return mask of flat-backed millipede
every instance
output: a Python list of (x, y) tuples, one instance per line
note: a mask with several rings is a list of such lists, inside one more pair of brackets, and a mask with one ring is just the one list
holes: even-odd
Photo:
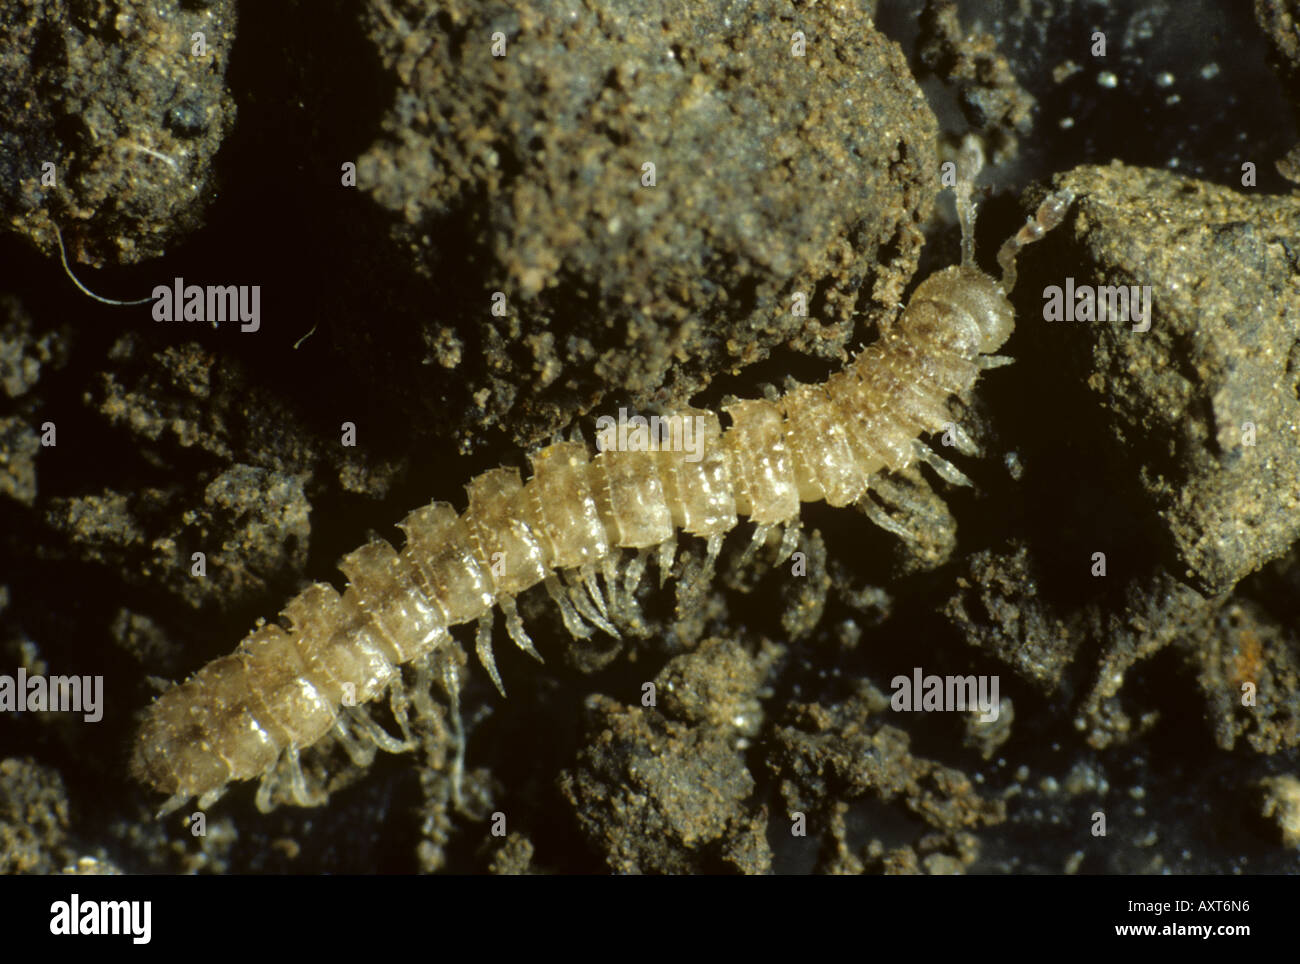
[[(432, 712), (432, 681), (440, 679), (456, 710), (460, 660), (449, 627), (476, 621), (476, 654), (500, 689), (490, 639), (495, 607), (501, 608), (509, 636), (526, 652), (537, 655), (516, 609), (516, 596), (541, 582), (557, 604), (568, 631), (579, 637), (637, 618), (634, 595), (651, 555), (657, 553), (662, 583), (675, 558), (676, 530), (707, 540), (709, 568), (741, 515), (755, 522), (754, 546), (783, 527), (782, 557), (793, 551), (802, 502), (824, 500), (832, 506), (859, 505), (875, 523), (896, 532), (900, 526), (866, 495), (883, 474), (924, 462), (950, 483), (969, 484), (962, 473), (919, 440), (923, 433), (953, 430), (959, 450), (972, 451), (970, 440), (952, 425), (949, 399), (968, 397), (980, 371), (1010, 361), (994, 355), (1015, 327), (1010, 293), (1018, 250), (1059, 223), (1073, 199), (1067, 191), (1047, 197), (1035, 216), (998, 252), (1004, 280), (998, 282), (974, 266), (972, 181), (979, 150), (967, 142), (965, 170), (956, 190), (962, 230), (962, 262), (922, 280), (895, 324), (822, 385), (796, 385), (781, 398), (726, 403), (729, 428), (712, 412), (689, 410), (702, 432), (696, 452), (603, 450), (593, 458), (583, 441), (559, 441), (532, 455), (532, 476), (525, 485), (515, 468), (494, 468), (469, 481), (466, 512), (435, 501), (404, 518), (405, 545), (400, 552), (379, 540), (346, 555), (339, 565), (351, 584), (341, 595), (328, 584), (312, 584), (283, 608), (284, 625), (262, 624), (232, 654), (218, 658), (160, 696), (148, 711), (133, 751), (132, 770), (141, 781), (170, 796), (160, 813), (171, 812), (196, 795), (206, 808), (234, 781), (262, 777), (257, 806), (268, 810), (274, 785), (285, 779), (293, 800), (305, 806), (319, 801), (306, 788), (298, 753), (332, 733), (356, 759), (413, 748), (409, 711)], [(388, 693), (401, 740), (370, 718), (364, 705)], [(414, 679), (404, 684), (400, 666), (412, 664)]]

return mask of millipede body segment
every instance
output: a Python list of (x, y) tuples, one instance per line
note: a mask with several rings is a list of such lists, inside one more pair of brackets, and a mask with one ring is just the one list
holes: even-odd
[[(581, 638), (597, 628), (612, 634), (639, 619), (634, 594), (651, 556), (658, 555), (662, 582), (674, 561), (677, 530), (707, 540), (710, 569), (725, 535), (745, 516), (755, 523), (754, 545), (783, 528), (782, 554), (793, 551), (802, 501), (859, 506), (877, 523), (898, 532), (898, 524), (867, 496), (882, 475), (924, 461), (949, 482), (966, 484), (964, 475), (919, 439), (952, 426), (950, 398), (968, 396), (981, 370), (1008, 361), (992, 355), (1014, 330), (1013, 310), (1007, 296), (1017, 250), (1060, 222), (1072, 197), (1053, 194), (1000, 255), (1005, 281), (997, 282), (974, 266), (969, 175), (957, 189), (963, 232), (963, 261), (922, 281), (895, 325), (821, 385), (795, 385), (780, 399), (731, 401), (724, 406), (728, 427), (712, 412), (687, 410), (699, 432), (697, 452), (605, 449), (594, 456), (582, 441), (560, 441), (532, 454), (532, 477), (525, 483), (515, 468), (490, 469), (468, 483), (468, 507), (463, 514), (438, 501), (413, 511), (400, 524), (407, 540), (400, 551), (379, 540), (346, 555), (339, 566), (350, 582), (343, 594), (322, 583), (308, 587), (283, 608), (283, 624), (263, 624), (227, 654), (160, 696), (148, 711), (133, 751), (132, 770), (141, 781), (169, 796), (164, 813), (195, 797), (206, 807), (233, 781), (262, 777), (257, 804), (268, 809), (273, 785), (286, 778), (296, 803), (319, 803), (305, 787), (297, 755), (332, 732), (356, 759), (413, 747), (408, 715), (432, 711), (431, 684), (439, 679), (454, 704), (459, 689), (459, 651), (448, 630), (461, 623), (475, 623), (477, 656), (500, 689), (490, 643), (494, 611), (501, 608), (508, 633), (523, 650), (537, 656), (515, 606), (517, 595), (541, 583), (555, 601), (570, 632)], [(364, 705), (387, 694), (403, 737), (394, 737), (370, 718)], [(413, 666), (414, 682), (403, 682), (401, 666)]]

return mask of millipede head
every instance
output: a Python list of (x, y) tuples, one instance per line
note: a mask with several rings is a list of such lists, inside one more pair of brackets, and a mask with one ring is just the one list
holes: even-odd
[(962, 265), (954, 265), (930, 275), (916, 289), (908, 309), (898, 323), (900, 334), (923, 343), (938, 346), (967, 358), (995, 352), (1007, 341), (1014, 329), (1014, 310), (997, 281), (977, 269)]

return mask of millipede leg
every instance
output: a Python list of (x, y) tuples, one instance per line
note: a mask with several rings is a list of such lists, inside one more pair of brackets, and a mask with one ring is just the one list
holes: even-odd
[(780, 565), (790, 558), (798, 546), (802, 531), (800, 520), (796, 519), (787, 524), (783, 534), (776, 565)]
[(386, 752), (395, 753), (402, 753), (413, 749), (413, 744), (398, 739), (389, 733), (372, 718), (365, 706), (350, 707), (350, 713), (356, 732), (367, 739)]
[(607, 619), (598, 612), (590, 599), (584, 586), (574, 575), (566, 572), (565, 576), (569, 581), (569, 595), (580, 614), (590, 623), (615, 638), (621, 638), (616, 628), (609, 623)]
[(414, 748), (416, 744), (410, 729), (409, 716), (408, 710), (411, 704), (411, 697), (399, 678), (391, 688), (389, 705), (395, 720), (402, 734), (404, 743), (410, 748)]
[(983, 370), (988, 370), (1014, 364), (1015, 359), (1009, 356), (995, 355), (978, 355), (973, 360), (978, 367)]
[(697, 564), (693, 557), (684, 562), (678, 585), (678, 617), (695, 610), (703, 599), (707, 588), (714, 581), (716, 563), (725, 534), (715, 533), (707, 536), (706, 549), (706, 557), (702, 563)]
[(544, 585), (553, 602), (559, 607), (564, 625), (575, 639), (585, 639), (591, 637), (591, 629), (580, 618), (572, 603), (565, 592), (554, 572), (548, 571), (544, 579)]
[(323, 802), (322, 797), (312, 795), (308, 790), (302, 770), (298, 748), (291, 746), (286, 749), (284, 762), (289, 772), (290, 786), (293, 800), (298, 806), (309, 807), (316, 806)]
[(964, 456), (973, 458), (978, 457), (981, 453), (979, 446), (963, 427), (959, 421), (953, 420), (943, 425), (943, 435), (951, 437), (954, 449)]
[(459, 668), (455, 656), (451, 651), (447, 651), (446, 656), (441, 659), (441, 671), (442, 684), (449, 701), (449, 717), (456, 748), (456, 752), (452, 764), (452, 791), (453, 801), (458, 810), (462, 807), (462, 785), (465, 751), (465, 736), (460, 711), (460, 677)]
[(720, 553), (725, 534), (721, 533), (713, 533), (708, 536), (707, 543), (707, 552), (705, 566), (706, 579), (711, 580), (715, 569), (716, 561)]
[(750, 542), (742, 554), (739, 561), (742, 566), (747, 565), (759, 548), (765, 544), (773, 527), (769, 524), (758, 524), (755, 528)]
[(197, 802), (197, 808), (200, 810), (206, 810), (211, 808), (226, 792), (227, 786), (221, 786), (210, 791), (200, 796)]
[(648, 565), (650, 552), (648, 548), (640, 548), (629, 562), (624, 574), (624, 580), (623, 591), (628, 600), (635, 606), (635, 596)]
[(189, 797), (189, 795), (183, 792), (178, 792), (171, 796), (164, 802), (155, 815), (155, 819), (159, 819), (175, 811), (185, 804)]
[(262, 775), (255, 796), (255, 806), (260, 813), (269, 813), (273, 808), (272, 798), (273, 784), (273, 779), (276, 767), (274, 762)]
[(677, 615), (679, 619), (686, 617), (697, 610), (706, 596), (708, 587), (712, 579), (711, 567), (691, 553), (687, 552), (683, 556), (677, 584)]
[(933, 385), (919, 380), (904, 386), (903, 394), (897, 399), (899, 412), (918, 423), (927, 431), (933, 431), (949, 421), (947, 397), (936, 397)]
[(660, 589), (664, 586), (671, 573), (676, 555), (676, 536), (675, 532), (659, 546), (658, 556), (659, 572), (659, 581)]
[(499, 602), (504, 615), (507, 631), (511, 638), (520, 649), (540, 662), (544, 662), (526, 631), (518, 612), (514, 596), (502, 595)]
[(492, 648), (491, 636), (493, 613), (489, 610), (479, 617), (476, 634), (476, 650), (477, 656), (503, 698), (506, 694), (497, 669)]
[(298, 747), (290, 747), (285, 752), (285, 764), (289, 771), (289, 788), (296, 804), (300, 807), (311, 807), (312, 803), (311, 794), (307, 794), (307, 781), (303, 775), (303, 763), (298, 754)]
[(581, 579), (601, 615), (608, 619), (609, 611), (602, 593), (596, 580), (595, 570), (590, 566), (584, 566), (579, 571)]
[(636, 598), (636, 592), (642, 580), (650, 558), (650, 551), (645, 548), (639, 548), (629, 561), (623, 575), (623, 580), (620, 592), (623, 610), (623, 618), (628, 630), (634, 634), (641, 635), (645, 633), (644, 618), (640, 606)]
[(336, 738), (342, 746), (352, 762), (359, 767), (367, 767), (374, 761), (376, 747), (371, 743), (363, 743), (356, 739), (349, 725), (350, 720), (341, 715), (336, 720), (333, 731)]
[(618, 567), (621, 555), (618, 549), (612, 549), (601, 561), (601, 572), (605, 585), (605, 592), (612, 612), (613, 620), (616, 624), (628, 622), (628, 606), (621, 590), (621, 583), (619, 578)]
[(412, 695), (412, 704), (418, 719), (433, 719), (436, 713), (431, 691), (432, 685), (432, 664), (435, 657), (433, 650), (415, 661), (414, 666), (415, 678), (414, 683), (410, 691)]
[(918, 458), (932, 468), (946, 481), (952, 484), (964, 486), (972, 486), (973, 484), (969, 478), (952, 464), (935, 452), (918, 438), (914, 443), (914, 448)]
[(863, 513), (874, 523), (881, 528), (909, 542), (915, 541), (912, 533), (905, 527), (890, 516), (868, 496), (864, 496), (857, 504)]

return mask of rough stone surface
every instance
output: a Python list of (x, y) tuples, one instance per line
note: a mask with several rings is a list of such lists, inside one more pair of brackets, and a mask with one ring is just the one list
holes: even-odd
[(1190, 642), (1183, 636), (1186, 656), (1198, 672), (1198, 680), (1213, 723), (1215, 740), (1221, 748), (1230, 750), (1242, 739), (1255, 752), (1272, 754), (1283, 748), (1300, 746), (1300, 647), (1292, 634), (1268, 618), (1256, 605), (1232, 602), (1218, 611), (1200, 639)]
[(964, 117), (972, 129), (991, 136), (994, 160), (1011, 159), (1017, 154), (1020, 139), (1032, 129), (1035, 98), (1019, 82), (1006, 57), (998, 51), (996, 38), (988, 32), (971, 30), (961, 21), (957, 0), (928, 0), (920, 18), (919, 56), (923, 64), (950, 83), (957, 85), (957, 96)]
[[(891, 312), (915, 266), (935, 187), (932, 118), (896, 47), (877, 32), (860, 4), (843, 1), (794, 9), (780, 2), (602, 3), (599, 16), (571, 16), (559, 2), (505, 2), (488, 5), (444, 0), (407, 19), (384, 0), (369, 5), (376, 44), (400, 86), (380, 139), (358, 160), (358, 185), (394, 215), (402, 253), (445, 282), (436, 319), (423, 321), (423, 349), (409, 361), (434, 360), (454, 369), (463, 353), (437, 347), (477, 342), (490, 357), (486, 372), (464, 371), (486, 424), (506, 416), (515, 436), (528, 441), (564, 425), (555, 405), (586, 411), (612, 387), (636, 407), (690, 396), (717, 373), (757, 361), (782, 342), (819, 357), (837, 358), (855, 332), (854, 312)], [(452, 226), (470, 255), (432, 241)], [(383, 348), (349, 332), (369, 359)], [(805, 56), (792, 54), (792, 33), (806, 35)], [(494, 58), (491, 37), (504, 36), (505, 54)], [(806, 297), (806, 318), (791, 307), (796, 293)], [(497, 290), (504, 298), (500, 316), (492, 311)], [(648, 186), (645, 164), (654, 164), (654, 186)]]
[(765, 873), (771, 863), (762, 821), (746, 802), (754, 791), (755, 782), (724, 731), (687, 727), (641, 707), (626, 707), (596, 695), (588, 703), (594, 740), (581, 752), (576, 766), (561, 776), (561, 787), (586, 838), (603, 853), (610, 870), (622, 873), (678, 873), (728, 869), (751, 873)]
[(57, 771), (37, 764), (31, 759), (8, 758), (0, 761), (0, 874), (32, 873), (49, 874), (55, 872), (73, 857), (66, 844), (69, 810), (65, 787)]
[(305, 498), (301, 480), (238, 463), (207, 485), (199, 504), (189, 507), (180, 493), (147, 488), (130, 497), (110, 491), (95, 495), (50, 499), (48, 524), (77, 547), (79, 557), (132, 573), (132, 580), (143, 586), (164, 586), (194, 608), (266, 592), (269, 580), (301, 568), (308, 544), (310, 507)]
[(41, 376), (42, 367), (58, 369), (66, 359), (68, 333), (48, 331), (36, 335), (31, 317), (15, 297), (0, 294), (0, 361), (0, 388), (12, 400), (32, 390)]
[(958, 592), (946, 604), (945, 613), (971, 644), (987, 650), (1047, 693), (1053, 692), (1060, 684), (1081, 640), (1077, 625), (1073, 629), (1041, 600), (1027, 547), (1018, 544), (1002, 555), (985, 549), (968, 559), (969, 573), (957, 579)]
[(675, 658), (668, 663), (655, 681), (659, 705), (666, 716), (693, 726), (705, 725), (724, 730), (732, 729), (745, 736), (756, 736), (762, 719), (759, 689), (777, 653), (770, 648), (757, 659), (752, 658), (739, 644), (731, 640), (712, 638), (701, 643), (696, 651)]
[[(90, 436), (103, 437), (104, 455), (119, 464), (118, 472), (143, 472), (145, 479), (178, 462), (195, 468), (189, 485), (142, 485), (52, 495), (42, 507), (42, 555), (48, 559), (76, 559), (118, 572), (133, 586), (165, 592), (191, 609), (234, 606), (271, 588), (290, 590), (308, 557), (313, 493), (374, 496), (386, 494), (401, 466), (364, 446), (347, 446), (318, 420), (298, 420), (275, 395), (251, 383), (248, 367), (192, 342), (151, 350), (147, 340), (130, 333), (115, 340), (83, 399), (98, 427), (64, 424), (62, 446), (85, 447)], [(0, 490), (30, 504), (35, 492), (34, 466), (39, 437), (23, 421), (7, 419)], [(204, 552), (203, 575), (196, 574), (195, 552)]]
[(1263, 799), (1262, 816), (1275, 820), (1283, 845), (1293, 848), (1300, 848), (1300, 780), (1290, 774), (1261, 780)]
[(1083, 375), (1105, 414), (1112, 442), (1121, 449), (1163, 525), (1173, 571), (1207, 593), (1220, 593), (1286, 550), (1300, 535), (1300, 276), (1300, 198), (1249, 195), (1170, 173), (1115, 165), (1079, 168), (1060, 180), (1080, 196), (1068, 235), (1078, 262), (1073, 274), (1077, 285), (1151, 285), (1153, 307), (1150, 331), (1133, 332), (1136, 322), (1059, 322), (1093, 355)]
[(5, 417), (0, 419), (0, 496), (8, 497), (26, 505), (33, 505), (37, 493), (36, 456), (40, 448), (39, 436), (36, 431), (20, 417)]
[[(808, 828), (807, 842), (823, 841), (817, 867), (829, 873), (860, 872), (874, 864), (884, 872), (920, 873), (912, 848), (961, 850), (963, 858), (929, 865), (924, 872), (959, 872), (976, 858), (979, 849), (968, 829), (1003, 822), (1007, 811), (1001, 801), (982, 797), (966, 773), (911, 754), (908, 733), (884, 721), (890, 700), (869, 684), (860, 684), (854, 694), (839, 703), (789, 704), (785, 719), (775, 728), (768, 766), (779, 782), (787, 816), (786, 832), (797, 814), (802, 814)], [(852, 805), (865, 799), (896, 800), (938, 833), (919, 833), (888, 858), (879, 840), (855, 845), (848, 837), (844, 817)]]
[[(0, 214), (7, 228), (23, 236), (49, 256), (57, 257), (59, 231), (71, 259), (91, 264), (130, 264), (161, 255), (171, 241), (195, 228), (212, 196), (213, 157), (234, 121), (235, 107), (224, 84), (237, 18), (232, 0), (216, 0), (197, 5), (181, 1), (102, 3), (95, 0), (38, 0), (0, 5), (0, 149)], [(195, 32), (204, 33), (205, 55), (195, 55)]]
[(1293, 99), (1300, 103), (1300, 3), (1295, 0), (1255, 0), (1255, 12), (1257, 21), (1273, 45), (1280, 66), (1289, 76)]

